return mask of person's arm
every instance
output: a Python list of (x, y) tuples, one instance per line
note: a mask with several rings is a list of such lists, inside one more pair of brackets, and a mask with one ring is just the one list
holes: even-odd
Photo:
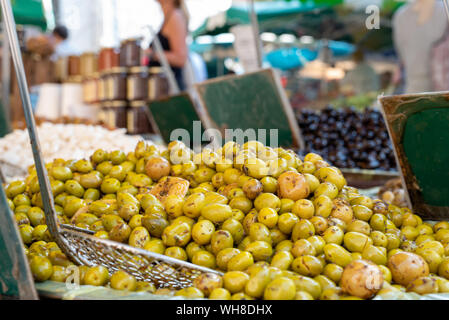
[(167, 28), (166, 35), (170, 43), (170, 51), (165, 51), (166, 58), (171, 66), (180, 67), (184, 67), (188, 57), (188, 51), (186, 41), (187, 33), (187, 29), (185, 20), (179, 12), (175, 12), (169, 20), (166, 27)]

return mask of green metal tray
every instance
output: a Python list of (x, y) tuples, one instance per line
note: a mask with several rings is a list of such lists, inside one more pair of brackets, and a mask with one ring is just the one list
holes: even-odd
[(449, 220), (449, 92), (440, 92), (406, 95), (380, 97), (384, 116), (394, 147), (395, 154), (399, 165), (402, 180), (407, 192), (408, 201), (415, 212), (425, 219), (432, 220)]

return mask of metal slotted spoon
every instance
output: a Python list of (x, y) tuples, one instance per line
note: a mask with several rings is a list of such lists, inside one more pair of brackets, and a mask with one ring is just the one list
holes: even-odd
[(113, 241), (100, 239), (92, 236), (92, 232), (68, 225), (58, 225), (54, 203), (46, 168), (43, 162), (29, 95), (25, 72), (16, 32), (16, 26), (9, 0), (0, 0), (3, 14), (6, 24), (6, 30), (11, 49), (12, 56), (15, 67), (25, 117), (33, 153), (48, 230), (60, 249), (76, 264), (90, 266), (101, 265), (107, 268), (111, 274), (118, 270), (122, 270), (134, 276), (137, 280), (151, 282), (158, 288), (165, 288), (178, 289), (191, 286), (194, 279), (200, 274), (209, 272), (220, 274), (216, 271), (189, 263)]

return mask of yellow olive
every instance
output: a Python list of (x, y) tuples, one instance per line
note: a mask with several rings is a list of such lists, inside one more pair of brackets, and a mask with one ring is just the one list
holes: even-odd
[(265, 288), (271, 280), (269, 268), (263, 268), (251, 275), (249, 281), (246, 283), (245, 288), (245, 293), (250, 296), (256, 298), (260, 298), (263, 296)]
[(309, 221), (314, 225), (315, 231), (316, 234), (323, 235), (326, 230), (327, 230), (329, 226), (329, 220), (320, 216), (313, 216)]
[(342, 276), (344, 270), (341, 266), (331, 263), (325, 266), (323, 270), (323, 275), (324, 275), (334, 282), (337, 283), (339, 283)]
[(84, 277), (83, 281), (85, 285), (99, 286), (103, 286), (108, 282), (110, 277), (108, 269), (102, 266), (94, 266), (96, 267), (89, 268), (85, 274)]
[(316, 255), (316, 250), (315, 248), (308, 240), (304, 239), (300, 239), (295, 242), (291, 250), (291, 254), (292, 253), (294, 257), (299, 257), (305, 255)]
[(139, 248), (143, 249), (150, 240), (150, 235), (147, 229), (141, 226), (133, 229), (129, 237), (129, 245)]
[(318, 187), (320, 185), (320, 181), (314, 176), (311, 174), (307, 173), (303, 173), (306, 180), (309, 186), (309, 189), (311, 193), (315, 192), (315, 191)]
[(223, 222), (221, 229), (227, 231), (231, 234), (233, 239), (236, 244), (240, 243), (244, 237), (245, 233), (243, 226), (238, 220), (231, 218)]
[(273, 228), (277, 225), (279, 217), (276, 210), (272, 208), (262, 208), (259, 212), (258, 217), (257, 215), (258, 222), (259, 222), (265, 225), (269, 228)]
[(271, 266), (276, 267), (282, 270), (287, 270), (291, 267), (290, 266), (293, 261), (293, 256), (290, 252), (286, 251), (280, 251), (276, 253), (275, 253), (271, 261)]
[(176, 224), (173, 224), (165, 228), (162, 234), (162, 240), (166, 246), (178, 246), (183, 247), (187, 245), (191, 238), (191, 227), (186, 223), (180, 223)]
[(216, 263), (218, 267), (222, 270), (226, 271), (229, 260), (241, 252), (239, 249), (233, 248), (226, 248), (222, 250), (217, 253), (216, 258)]
[(289, 277), (294, 283), (296, 287), (296, 291), (304, 291), (310, 294), (314, 299), (318, 299), (320, 297), (321, 293), (321, 287), (319, 283), (313, 279), (309, 277), (297, 275)]
[(228, 265), (228, 270), (231, 271), (243, 271), (247, 268), (254, 263), (254, 259), (252, 255), (248, 252), (243, 251), (235, 256), (229, 260)]
[(323, 266), (320, 260), (316, 257), (312, 255), (304, 255), (296, 258), (292, 263), (292, 270), (304, 276), (306, 276), (313, 277), (318, 275), (322, 272), (323, 268)]
[(314, 235), (315, 233), (315, 229), (313, 225), (310, 221), (305, 219), (302, 219), (298, 222), (297, 222), (293, 228), (291, 237), (292, 241), (296, 241), (300, 239), (306, 239)]
[(172, 258), (184, 261), (187, 261), (188, 257), (186, 251), (182, 248), (177, 246), (173, 246), (165, 249), (164, 255), (168, 256)]
[(164, 245), (162, 240), (158, 239), (153, 239), (145, 243), (144, 249), (158, 254), (163, 254), (165, 251), (165, 245)]
[(361, 253), (364, 251), (365, 247), (372, 245), (373, 241), (371, 238), (364, 234), (357, 232), (347, 232), (344, 236), (344, 246), (349, 250), (352, 252), (357, 252)]
[(262, 183), (264, 193), (274, 193), (277, 191), (278, 187), (278, 180), (272, 177), (268, 176), (263, 178), (259, 181)]
[(284, 213), (280, 215), (277, 223), (278, 227), (283, 233), (287, 234), (291, 234), (293, 228), (299, 220), (298, 216), (292, 213)]
[(271, 238), (269, 230), (264, 224), (258, 223), (252, 223), (249, 229), (249, 236), (252, 242), (253, 241), (264, 241), (268, 243), (271, 243)]
[(268, 243), (264, 241), (253, 241), (245, 247), (245, 251), (247, 251), (251, 253), (255, 261), (267, 261), (272, 255), (273, 251), (272, 246)]
[(220, 251), (226, 248), (232, 248), (234, 242), (232, 236), (229, 231), (225, 230), (218, 230), (213, 233), (211, 239), (210, 243), (211, 243), (212, 252), (216, 255)]
[(326, 242), (327, 243), (334, 243), (338, 245), (341, 245), (343, 241), (344, 235), (344, 234), (343, 230), (336, 226), (331, 226), (324, 232), (323, 237), (323, 238)]
[(310, 219), (314, 216), (315, 210), (313, 203), (309, 200), (305, 199), (301, 199), (301, 200), (296, 201), (292, 209), (292, 213), (303, 219)]
[(216, 267), (216, 260), (213, 254), (205, 250), (202, 250), (195, 253), (192, 258), (192, 263), (201, 266), (208, 268), (213, 269)]
[(324, 182), (323, 184), (322, 182), (314, 192), (315, 197), (318, 197), (322, 195), (329, 197), (330, 199), (334, 199), (337, 197), (338, 193), (338, 188), (333, 184), (329, 182)]
[(264, 300), (293, 300), (296, 295), (296, 287), (294, 282), (290, 279), (286, 277), (281, 277), (276, 279), (275, 279), (268, 284), (265, 289), (264, 294)]
[(134, 291), (136, 289), (137, 283), (136, 279), (131, 275), (121, 270), (119, 270), (111, 276), (110, 281), (111, 288), (118, 290)]
[(437, 273), (440, 265), (443, 261), (443, 259), (441, 255), (439, 255), (437, 251), (428, 249), (426, 250), (421, 250), (420, 249), (419, 254), (417, 250), (416, 253), (420, 255), (427, 263), (429, 267), (429, 271), (432, 273)]
[(224, 288), (228, 290), (231, 294), (242, 292), (250, 278), (249, 275), (244, 272), (240, 271), (232, 271), (225, 273), (223, 277), (223, 284)]
[(372, 228), (373, 229), (378, 231), (385, 232), (386, 229), (387, 217), (381, 214), (373, 214), (370, 220), (370, 225)]
[(214, 300), (229, 300), (231, 299), (231, 295), (229, 291), (223, 288), (217, 288), (213, 290), (212, 291), (209, 296), (209, 299)]
[(347, 232), (356, 232), (364, 234), (368, 236), (371, 234), (371, 229), (370, 225), (366, 222), (361, 220), (354, 220), (354, 221), (350, 223), (347, 227)]
[(41, 282), (48, 280), (52, 276), (53, 272), (53, 267), (49, 259), (45, 257), (34, 255), (30, 261), (30, 269), (33, 276), (36, 281)]
[(317, 197), (316, 197), (314, 201), (313, 202), (315, 209), (315, 214), (316, 216), (320, 216), (326, 218), (330, 216), (333, 207), (333, 203), (331, 199), (327, 196), (325, 195), (321, 195)]
[(209, 244), (213, 234), (215, 231), (215, 227), (213, 223), (211, 221), (207, 220), (201, 220), (193, 226), (192, 231), (192, 237), (194, 241), (200, 245), (204, 245)]
[(201, 211), (202, 218), (203, 217), (215, 223), (218, 223), (223, 222), (228, 219), (232, 216), (232, 210), (230, 206), (224, 204), (220, 204), (212, 203), (213, 204), (208, 204), (203, 207)]
[(344, 267), (349, 264), (352, 260), (352, 256), (351, 255), (347, 250), (340, 246), (336, 244), (332, 243), (328, 244), (326, 244), (323, 249), (327, 261), (338, 265), (342, 267)]

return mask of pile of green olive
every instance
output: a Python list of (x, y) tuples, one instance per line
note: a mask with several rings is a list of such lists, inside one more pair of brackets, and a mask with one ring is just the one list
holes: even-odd
[[(112, 240), (223, 272), (224, 276), (208, 273), (197, 277), (191, 287), (176, 291), (157, 288), (152, 283), (140, 282), (122, 271), (110, 275), (107, 269), (101, 266), (91, 268), (79, 266), (81, 283), (131, 291), (146, 291), (157, 294), (216, 299), (367, 299), (390, 292), (409, 291), (421, 294), (449, 292), (449, 222), (429, 224), (406, 208), (401, 208), (361, 195), (357, 189), (348, 186), (340, 170), (331, 166), (318, 155), (311, 153), (300, 159), (294, 152), (280, 148), (274, 149), (253, 141), (240, 145), (230, 141), (217, 151), (206, 149), (197, 155), (179, 141), (169, 143), (168, 150), (162, 151), (141, 141), (133, 152), (126, 154), (120, 151), (107, 152), (98, 150), (88, 159), (78, 161), (57, 159), (47, 165), (58, 221), (94, 231), (96, 237)], [(5, 187), (10, 207), (14, 212), (35, 281), (66, 281), (68, 267), (75, 267), (52, 240), (47, 228), (35, 169), (31, 167), (26, 181), (14, 181)]]

